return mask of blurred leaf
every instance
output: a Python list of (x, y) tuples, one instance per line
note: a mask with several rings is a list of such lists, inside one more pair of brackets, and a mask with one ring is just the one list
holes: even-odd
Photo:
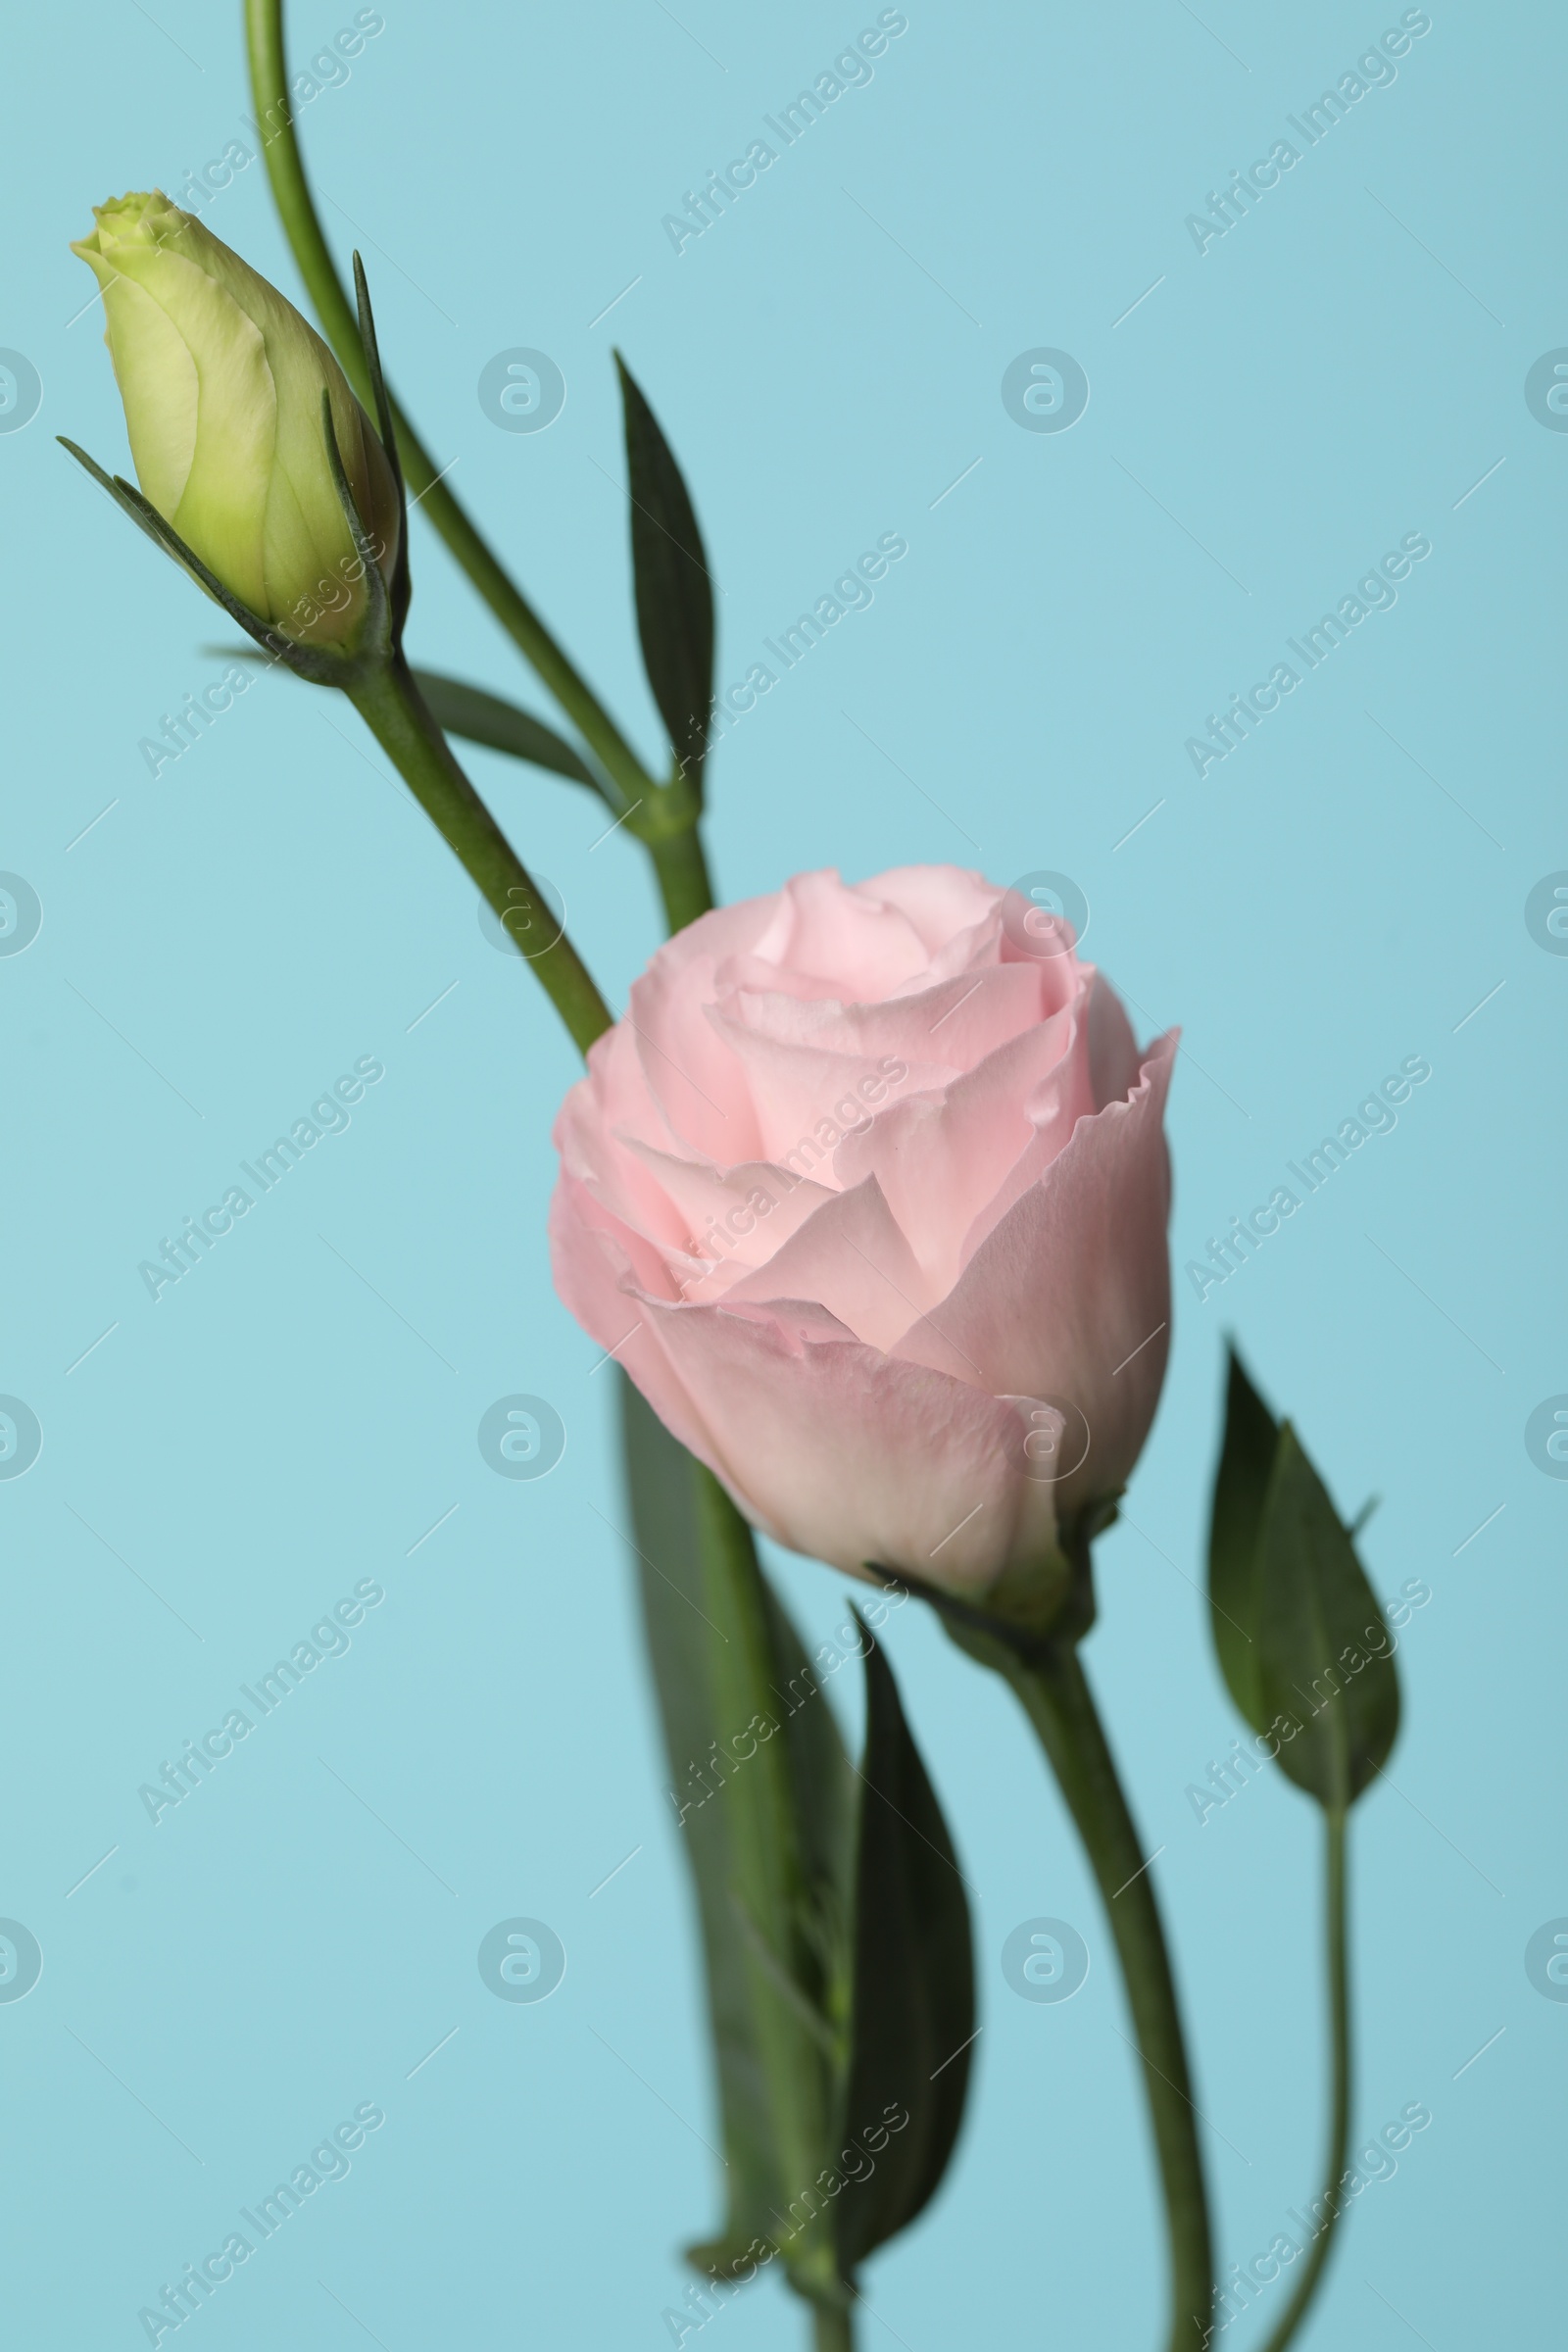
[(817, 1944), (822, 1984), (826, 1986), (836, 1969), (842, 1972), (854, 1851), (857, 1782), (836, 1717), (791, 1618), (764, 1575), (761, 1580), (772, 1661), (772, 1692), (782, 1724), (796, 1799), (797, 1831), (806, 1881), (836, 1916), (806, 1922), (808, 1938)]
[(1348, 1534), (1289, 1421), (1276, 1425), (1232, 1350), (1225, 1439), (1215, 1482), (1209, 1546), (1211, 1624), (1222, 1673), (1239, 1709), (1255, 1733), (1270, 1735), (1287, 1775), (1328, 1810), (1343, 1810), (1368, 1786), (1392, 1750), (1399, 1723), (1399, 1697), (1393, 1641)]
[[(737, 1724), (719, 1718), (712, 1648), (721, 1637), (707, 1612), (695, 1463), (624, 1376), (619, 1373), (624, 1449), (646, 1634), (664, 1735), (675, 1816), (697, 1897), (726, 2165), (727, 2211), (721, 2232), (689, 2252), (700, 2269), (722, 2272), (744, 2257), (754, 2238), (777, 2239), (779, 2212), (809, 2183), (784, 2178), (757, 2021), (760, 1943), (769, 1978), (788, 1970), (799, 1927), (813, 1938), (821, 1959), (809, 1984), (788, 1984), (781, 1990), (794, 2019), (798, 2065), (818, 2075), (823, 2114), (831, 2109), (831, 2068), (816, 2001), (821, 1984), (843, 1963), (832, 1951), (834, 1918), (846, 1912), (852, 1776), (834, 1717), (787, 1613), (760, 1576), (770, 1686), (755, 1695), (782, 1730), (794, 1797), (792, 1832), (802, 1861), (809, 1917), (790, 1923), (753, 1919), (741, 1896), (746, 1877), (734, 1843), (748, 1817), (716, 1783), (709, 1761), (715, 1742), (726, 1743)], [(725, 1644), (725, 1672), (737, 1668)]]
[(951, 2157), (962, 2118), (975, 2032), (975, 1985), (969, 1910), (951, 1837), (903, 1710), (893, 1673), (867, 1629), (865, 1747), (860, 1770), (860, 1817), (856, 1867), (852, 2008), (848, 2077), (840, 2109), (845, 2156), (834, 2155), (840, 2172), (859, 2170), (851, 2144), (863, 2149), (875, 2170), (842, 2188), (836, 2213), (840, 2270), (849, 2278), (863, 2259), (908, 2224), (934, 2194)]
[(700, 795), (713, 689), (714, 619), (711, 584), (700, 529), (680, 469), (641, 390), (617, 351), (615, 358), (623, 400), (636, 611), (646, 674), (674, 751)]
[(701, 1611), (702, 1578), (691, 1458), (654, 1414), (635, 1387), (619, 1372), (623, 1445), (646, 1635), (663, 1730), (674, 1815), (683, 1801), (688, 1809), (678, 1828), (697, 1895), (727, 2176), (727, 2211), (720, 2236), (698, 2251), (705, 2268), (740, 2258), (753, 2236), (767, 2231), (778, 2193), (766, 2086), (753, 2033), (750, 1976), (741, 1934), (731, 1903), (728, 1826), (722, 1804), (705, 1800), (693, 1780), (721, 1732), (710, 1697), (706, 1645), (711, 1637)]

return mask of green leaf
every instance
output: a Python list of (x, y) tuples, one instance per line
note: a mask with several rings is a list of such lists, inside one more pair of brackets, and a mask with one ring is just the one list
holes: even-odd
[(865, 1742), (856, 1873), (850, 2057), (841, 2109), (844, 2154), (837, 2159), (840, 2173), (858, 2174), (867, 2159), (875, 2169), (839, 2191), (837, 2244), (842, 2275), (850, 2278), (861, 2261), (909, 2223), (934, 2194), (952, 2155), (962, 2118), (975, 2029), (975, 1984), (969, 1909), (951, 1836), (907, 1724), (886, 1656), (867, 1632)]
[[(736, 1730), (733, 1705), (721, 1722), (712, 1648), (723, 1637), (707, 1612), (696, 1464), (623, 1375), (617, 1375), (644, 1623), (664, 1736), (672, 1807), (697, 1897), (726, 2169), (727, 2211), (718, 2235), (688, 2250), (704, 2271), (726, 2272), (745, 2257), (753, 2239), (777, 2240), (780, 2213), (810, 2181), (786, 2177), (759, 2030), (758, 1982), (792, 1975), (779, 1999), (791, 2011), (815, 2001), (818, 1983), (804, 1989), (793, 1980), (791, 1938), (773, 1922), (752, 1917), (740, 1892), (745, 1879), (734, 1838), (747, 1817), (716, 1780), (710, 1757)], [(793, 1835), (812, 1899), (808, 1919), (785, 1924), (813, 1936), (821, 1956), (818, 1980), (843, 1972), (832, 1926), (847, 1910), (852, 1778), (836, 1722), (788, 1615), (762, 1579), (769, 1683), (755, 1695), (781, 1727), (793, 1793)], [(794, 2019), (799, 2064), (819, 2076), (823, 2110), (830, 2106), (830, 2068), (820, 2016)], [(739, 1671), (726, 1642), (725, 1672)]]
[(1230, 1693), (1254, 1733), (1266, 1736), (1287, 1775), (1331, 1812), (1345, 1809), (1369, 1785), (1391, 1751), (1399, 1726), (1399, 1696), (1393, 1642), (1348, 1532), (1290, 1423), (1276, 1423), (1231, 1351), (1226, 1433), (1213, 1494), (1209, 1548), (1211, 1623), (1219, 1661)]
[(697, 1776), (721, 1729), (710, 1699), (706, 1645), (711, 1635), (701, 1610), (702, 1577), (691, 1459), (627, 1379), (617, 1373), (622, 1408), (622, 1435), (645, 1630), (662, 1725), (675, 1817), (686, 1807), (678, 1829), (697, 1896), (727, 2176), (728, 2207), (719, 2237), (699, 2250), (703, 2268), (739, 2258), (754, 2235), (766, 2232), (777, 2192), (766, 2087), (753, 2031), (751, 1989), (743, 1933), (731, 1905), (728, 1827), (722, 1803), (706, 1799)]
[(801, 1923), (816, 1951), (820, 1983), (827, 1989), (846, 1967), (845, 1942), (855, 1845), (856, 1778), (835, 1714), (791, 1618), (764, 1576), (761, 1580), (772, 1665), (771, 1693), (784, 1737), (796, 1801), (796, 1833), (805, 1876), (826, 1913)]
[[(443, 730), (544, 768), (586, 787), (608, 800), (604, 787), (573, 747), (529, 712), (500, 697), (443, 673), (416, 668), (412, 674), (434, 718)], [(269, 667), (269, 656), (250, 647), (213, 646), (206, 649), (215, 656)]]
[(700, 793), (713, 691), (714, 618), (711, 583), (700, 529), (680, 469), (639, 386), (617, 351), (615, 357), (623, 401), (636, 611), (645, 669), (676, 757)]
[(1261, 1553), (1258, 1541), (1278, 1434), (1277, 1425), (1252, 1387), (1234, 1347), (1230, 1350), (1225, 1437), (1213, 1494), (1209, 1541), (1209, 1592), (1212, 1632), (1221, 1670), (1236, 1705), (1255, 1733), (1263, 1730), (1270, 1718), (1263, 1704), (1257, 1636), (1261, 1597)]
[(1278, 1759), (1290, 1778), (1331, 1811), (1346, 1808), (1371, 1783), (1392, 1750), (1399, 1724), (1399, 1692), (1391, 1632), (1322, 1482), (1288, 1422), (1281, 1427), (1262, 1523), (1263, 1591), (1258, 1642), (1263, 1698), (1272, 1722), (1281, 1716), (1299, 1729), (1283, 1739)]
[(443, 730), (552, 771), (598, 792), (602, 787), (577, 751), (533, 715), (502, 698), (442, 673), (416, 668), (414, 675), (424, 700)]

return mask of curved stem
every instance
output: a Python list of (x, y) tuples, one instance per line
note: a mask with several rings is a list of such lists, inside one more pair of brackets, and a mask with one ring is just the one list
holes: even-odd
[(1282, 2352), (1294, 2337), (1313, 2298), (1325, 2267), (1344, 2203), (1339, 2191), (1346, 2172), (1350, 2129), (1351, 2074), (1351, 2030), (1349, 2013), (1347, 1858), (1348, 1817), (1344, 1809), (1330, 1809), (1325, 1816), (1325, 1922), (1331, 2043), (1331, 2104), (1325, 2188), (1317, 2204), (1326, 2207), (1289, 2305), (1276, 2330), (1268, 2338), (1262, 2352)]
[[(530, 876), (456, 760), (399, 654), (387, 668), (349, 693), (351, 700), (422, 807), (514, 937), (537, 916), (550, 928), (555, 921)], [(612, 1016), (564, 930), (551, 946), (527, 959), (582, 1053), (612, 1023)]]
[[(517, 587), (448, 486), (404, 412), (393, 400), (392, 412), (412, 503), (419, 503), (477, 590), (578, 729), (628, 805), (659, 789), (598, 699)], [(356, 316), (332, 260), (314, 205), (294, 127), (284, 53), (283, 0), (244, 0), (252, 92), (271, 188), (286, 235), (323, 329), (363, 404), (371, 406), (371, 392)]]
[(999, 1644), (994, 1659), (1011, 1682), (1037, 1731), (1088, 1853), (1117, 1947), (1136, 2033), (1164, 2197), (1171, 2269), (1170, 2352), (1197, 2352), (1210, 2318), (1213, 2271), (1206, 2198), (1183, 2033), (1169, 1959), (1147, 1861), (1076, 1647), (1065, 1642), (1042, 1644), (1026, 1657)]

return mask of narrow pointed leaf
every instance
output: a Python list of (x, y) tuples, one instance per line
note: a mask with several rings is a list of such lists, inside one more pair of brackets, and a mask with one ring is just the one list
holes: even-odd
[[(261, 648), (275, 659), (285, 659), (302, 674), (310, 674), (315, 657), (249, 610), (193, 552), (140, 491), (121, 476), (109, 476), (83, 449), (64, 436), (56, 436), (62, 446), (73, 456), (150, 540), (231, 616)], [(334, 682), (324, 677), (316, 682)]]
[(412, 594), (407, 493), (390, 399), (383, 377), (368, 282), (361, 256), (356, 250), (353, 259), (358, 325), (374, 401), (378, 435), (396, 486), (400, 520), (399, 543), (389, 589), (395, 631), (400, 643)]
[(1299, 1728), (1280, 1745), (1279, 1762), (1290, 1778), (1329, 1809), (1342, 1810), (1368, 1787), (1392, 1751), (1399, 1723), (1399, 1695), (1392, 1634), (1325, 1488), (1288, 1422), (1282, 1425), (1262, 1525), (1263, 1588), (1258, 1639), (1261, 1692), (1271, 1722), (1281, 1716)]
[(867, 1632), (865, 1736), (856, 1874), (850, 2056), (841, 2115), (844, 2148), (859, 2145), (875, 2169), (840, 2191), (837, 2215), (839, 2267), (848, 2278), (866, 2256), (912, 2221), (936, 2191), (953, 2152), (963, 2114), (975, 2030), (975, 1990), (970, 1915), (951, 1836), (910, 1732), (886, 1656)]
[(615, 356), (623, 401), (636, 612), (646, 673), (676, 756), (700, 793), (713, 688), (714, 619), (711, 584), (700, 529), (680, 469), (643, 393), (617, 352)]
[(1262, 1592), (1259, 1536), (1278, 1435), (1277, 1425), (1257, 1395), (1234, 1348), (1230, 1350), (1225, 1436), (1213, 1493), (1209, 1542), (1209, 1593), (1213, 1638), (1222, 1673), (1239, 1710), (1254, 1731), (1262, 1731), (1270, 1718), (1263, 1705), (1260, 1657), (1257, 1642)]
[(427, 705), (443, 730), (550, 770), (598, 792), (601, 785), (573, 747), (535, 717), (505, 699), (442, 673), (416, 669), (414, 676)]
[[(389, 659), (396, 648), (402, 617), (394, 619), (389, 589), (380, 565), (381, 551), (362, 516), (341, 457), (333, 421), (330, 393), (323, 389), (321, 397), (322, 437), (331, 475), (361, 566), (368, 598), (359, 622), (359, 643)], [(406, 529), (400, 532), (400, 552), (406, 552)]]
[(1346, 1808), (1370, 1783), (1391, 1751), (1399, 1724), (1399, 1693), (1391, 1634), (1333, 1500), (1289, 1422), (1276, 1424), (1233, 1350), (1230, 1361), (1226, 1433), (1213, 1494), (1209, 1548), (1211, 1623), (1219, 1663), (1232, 1696), (1253, 1732), (1266, 1735), (1287, 1776), (1333, 1812)]

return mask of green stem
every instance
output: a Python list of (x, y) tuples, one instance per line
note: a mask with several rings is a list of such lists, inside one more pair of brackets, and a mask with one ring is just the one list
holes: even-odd
[[(537, 888), (457, 760), (400, 656), (349, 697), (417, 800), (514, 938), (534, 918), (554, 929), (554, 920)], [(613, 1018), (564, 930), (551, 946), (527, 960), (583, 1054)]]
[[(620, 793), (623, 808), (659, 789), (603, 706), (517, 587), (444, 480), (409, 419), (394, 400), (392, 406), (400, 454), (413, 501), (420, 505), (474, 586), (578, 729)], [(314, 205), (293, 122), (284, 50), (283, 0), (244, 0), (252, 92), (271, 188), (286, 235), (323, 329), (363, 404), (372, 404), (356, 313), (337, 272)]]
[(715, 905), (699, 826), (695, 820), (680, 832), (648, 843), (662, 896), (668, 932), (674, 934)]
[(855, 2352), (855, 2340), (853, 2315), (850, 2309), (817, 2304), (813, 2308), (813, 2352)]
[(1325, 1887), (1326, 1952), (1329, 1992), (1332, 2076), (1326, 2180), (1322, 2201), (1328, 2214), (1306, 2256), (1288, 2308), (1262, 2352), (1282, 2352), (1294, 2337), (1313, 2298), (1325, 2267), (1345, 2201), (1340, 2192), (1348, 2162), (1351, 2097), (1351, 2035), (1348, 1976), (1347, 1811), (1338, 1807), (1325, 1813)]
[[(757, 1741), (753, 1755), (733, 1769), (723, 1788), (731, 1819), (735, 1899), (764, 1951), (752, 1953), (750, 1969), (759, 2052), (768, 2084), (784, 2201), (788, 2206), (814, 2184), (825, 2161), (829, 2125), (822, 2064), (806, 2025), (780, 1990), (778, 1975), (799, 1981), (798, 1925), (805, 1911), (805, 1877), (796, 1824), (786, 1740), (779, 1733), (760, 1738), (759, 1726), (772, 1722), (776, 1705), (772, 1646), (753, 1532), (713, 1474), (694, 1462), (705, 1612), (718, 1637), (708, 1646), (715, 1720), (737, 1737), (749, 1731)], [(830, 2233), (813, 2219), (784, 2254), (792, 2285), (812, 2303), (819, 2344), (847, 2343), (848, 2337), (820, 2332), (843, 2301)]]
[(1187, 2057), (1172, 1973), (1147, 1859), (1074, 1642), (1044, 1643), (1026, 1658), (1007, 1648), (998, 1656), (1041, 1739), (1094, 1870), (1118, 1951), (1137, 2038), (1163, 2188), (1171, 2268), (1170, 2352), (1195, 2352), (1210, 2320), (1213, 2274), (1209, 2223)]

